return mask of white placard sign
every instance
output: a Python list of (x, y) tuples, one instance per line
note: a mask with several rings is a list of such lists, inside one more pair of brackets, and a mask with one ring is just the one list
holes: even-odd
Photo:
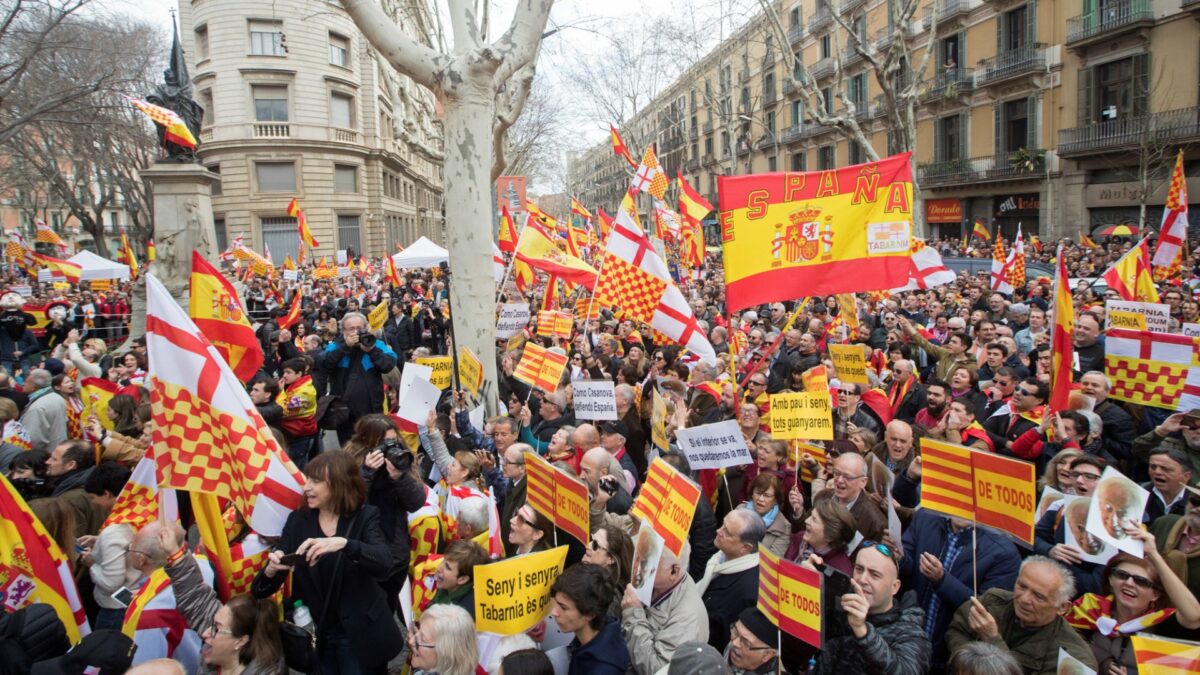
[(726, 467), (750, 464), (753, 460), (740, 429), (735, 421), (729, 420), (695, 427), (676, 430), (676, 438), (680, 449), (685, 454), (692, 469), (718, 469)]
[(10, 290), (22, 296), (27, 298), (33, 296), (33, 290), (31, 286), (27, 285), (18, 285), (10, 287)]
[(347, 251), (344, 249), (336, 251), (336, 261), (337, 265), (342, 266), (347, 265), (348, 258)]
[(1200, 323), (1183, 323), (1182, 326), (1181, 331), (1183, 335), (1191, 337), (1200, 337)]
[(529, 303), (508, 303), (501, 306), (496, 329), (496, 338), (501, 339), (507, 339), (520, 332), (528, 323), (531, 316)]
[(614, 383), (610, 380), (577, 380), (572, 383), (574, 409), (576, 419), (595, 421), (614, 421), (619, 419), (615, 400)]
[(1104, 471), (1093, 492), (1087, 516), (1087, 531), (1101, 541), (1139, 558), (1144, 556), (1143, 542), (1128, 535), (1127, 530), (1130, 520), (1140, 524), (1150, 493), (1110, 465)]
[(337, 269), (337, 276), (340, 278), (347, 278), (351, 276), (352, 272), (350, 267), (345, 267), (339, 266)]
[(1169, 333), (1170, 315), (1169, 305), (1164, 304), (1116, 300), (1110, 300), (1105, 303), (1106, 329), (1111, 328), (1111, 316), (1113, 311), (1139, 314), (1146, 317), (1146, 330), (1153, 332)]
[[(429, 383), (432, 378), (432, 368), (426, 365), (414, 363), (403, 363), (400, 384), (397, 390), (397, 401), (403, 401), (411, 388), (414, 380), (422, 380)], [(420, 423), (424, 423), (423, 419)]]
[(399, 403), (397, 414), (400, 418), (416, 424), (425, 424), (429, 413), (436, 405), (441, 394), (441, 390), (426, 380), (413, 378), (406, 395)]
[(290, 270), (286, 269), (282, 271), (282, 278), (286, 281), (296, 281), (298, 278), (298, 270)]

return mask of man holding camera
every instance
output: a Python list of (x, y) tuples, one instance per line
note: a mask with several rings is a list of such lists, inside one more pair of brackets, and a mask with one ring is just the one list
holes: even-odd
[(382, 412), (384, 400), (383, 375), (397, 366), (397, 357), (388, 345), (380, 341), (369, 331), (367, 318), (362, 313), (348, 312), (341, 321), (341, 336), (327, 347), (318, 360), (317, 367), (328, 379), (331, 394), (338, 396), (346, 405), (349, 411), (348, 421), (337, 429), (338, 441), (343, 445), (352, 435), (355, 422), (363, 415)]

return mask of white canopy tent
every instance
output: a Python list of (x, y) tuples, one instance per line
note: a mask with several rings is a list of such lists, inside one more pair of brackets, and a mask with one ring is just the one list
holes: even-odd
[(392, 256), (393, 262), (397, 269), (414, 268), (429, 268), (437, 266), (444, 262), (448, 262), (448, 251), (423, 236), (403, 251)]
[(87, 250), (83, 250), (67, 260), (81, 267), (80, 277), (81, 281), (114, 279), (119, 280), (127, 280), (130, 276), (130, 266), (109, 260)]

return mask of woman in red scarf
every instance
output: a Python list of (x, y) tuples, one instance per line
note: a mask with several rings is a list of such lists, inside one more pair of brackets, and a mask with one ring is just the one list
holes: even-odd
[(1200, 602), (1172, 570), (1157, 549), (1154, 536), (1143, 529), (1138, 522), (1130, 520), (1125, 530), (1130, 536), (1143, 542), (1146, 558), (1140, 559), (1123, 552), (1113, 557), (1107, 565), (1101, 583), (1102, 594), (1086, 593), (1076, 601), (1066, 619), (1088, 640), (1099, 666), (1098, 675), (1133, 675), (1138, 672), (1135, 654), (1128, 637), (1142, 631), (1153, 632), (1154, 627), (1173, 619), (1189, 631), (1200, 627)]

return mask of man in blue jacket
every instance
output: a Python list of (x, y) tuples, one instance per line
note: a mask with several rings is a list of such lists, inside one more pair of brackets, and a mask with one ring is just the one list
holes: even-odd
[(903, 534), (904, 556), (901, 560), (900, 575), (906, 587), (914, 590), (925, 614), (924, 629), (933, 646), (932, 672), (943, 672), (949, 656), (944, 643), (944, 636), (956, 609), (973, 596), (991, 588), (1011, 589), (1019, 572), (1020, 557), (1013, 543), (987, 528), (976, 528), (968, 521), (944, 516), (925, 509), (915, 511), (911, 524)]

